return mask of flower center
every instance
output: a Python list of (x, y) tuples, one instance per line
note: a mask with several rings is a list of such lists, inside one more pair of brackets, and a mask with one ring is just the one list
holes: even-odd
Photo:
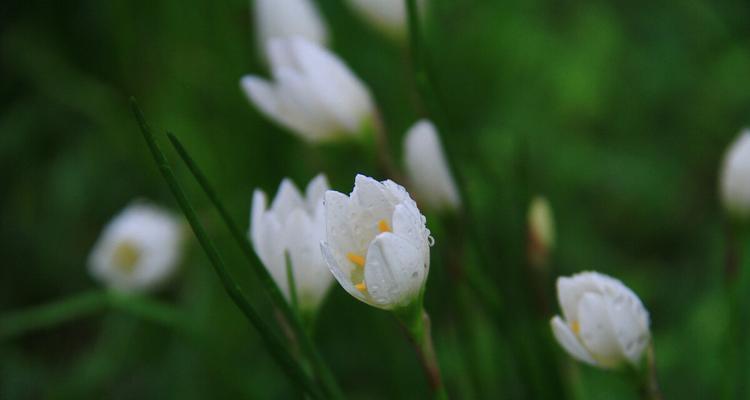
[(141, 255), (141, 253), (136, 244), (129, 240), (124, 240), (119, 243), (113, 251), (112, 260), (116, 267), (125, 273), (129, 275), (133, 273)]
[[(362, 292), (366, 291), (367, 287), (364, 281), (364, 268), (366, 263), (366, 259), (364, 256), (351, 252), (350, 252), (345, 255), (349, 261), (355, 265), (355, 269), (351, 272), (351, 279), (352, 283), (357, 282), (354, 285), (356, 289)], [(380, 233), (388, 232), (392, 232), (387, 220), (383, 219), (377, 222), (377, 226)]]
[(574, 321), (570, 323), (571, 329), (575, 335), (579, 335), (580, 331), (580, 326), (578, 321)]

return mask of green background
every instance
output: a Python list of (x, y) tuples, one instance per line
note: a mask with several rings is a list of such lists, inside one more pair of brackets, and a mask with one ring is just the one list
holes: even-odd
[[(445, 113), (445, 142), (469, 191), (476, 225), (489, 254), (484, 277), (504, 287), (524, 272), (518, 260), (524, 246), (519, 227), (525, 211), (517, 201), (521, 192), (547, 195), (555, 211), (558, 242), (550, 272), (554, 276), (594, 269), (620, 278), (639, 295), (650, 312), (661, 382), (667, 398), (697, 399), (714, 397), (723, 382), (722, 348), (727, 327), (723, 300), (724, 220), (716, 194), (718, 170), (724, 150), (749, 119), (750, 96), (750, 3), (701, 0), (652, 2), (435, 0), (430, 12), (427, 45)], [(301, 185), (323, 170), (336, 190), (350, 192), (357, 171), (378, 176), (367, 155), (345, 145), (313, 147), (273, 125), (248, 104), (237, 83), (244, 73), (268, 74), (258, 56), (247, 1), (3, 1), (0, 14), (0, 314), (98, 288), (85, 269), (87, 256), (103, 225), (134, 198), (143, 197), (178, 210), (152, 161), (127, 104), (134, 95), (157, 132), (174, 131), (209, 177), (245, 229), (253, 188), (273, 193), (285, 175)], [(155, 299), (175, 306), (208, 335), (203, 341), (121, 311), (107, 311), (0, 343), (0, 399), (59, 398), (289, 398), (295, 393), (252, 329), (228, 299), (196, 242), (190, 239), (181, 276)], [(435, 340), (449, 392), (456, 398), (527, 397), (510, 359), (504, 333), (476, 299), (460, 290), (437, 260), (437, 252), (451, 249), (450, 234), (427, 214), (437, 243), (426, 298), (435, 323)], [(359, 399), (427, 397), (428, 390), (419, 365), (391, 316), (355, 301), (336, 285), (321, 311), (315, 338), (348, 396)], [(395, 158), (400, 159), (402, 135), (422, 113), (415, 93), (407, 49), (380, 36), (349, 11), (342, 1), (319, 1), (332, 34), (333, 48), (369, 86), (384, 116)], [(248, 267), (175, 153), (167, 153), (233, 271), (261, 309), (269, 309)], [(569, 390), (582, 399), (636, 398), (626, 376), (571, 363), (555, 346), (569, 379)], [(547, 340), (553, 340), (546, 327), (550, 313), (534, 317)], [(508, 303), (511, 327), (524, 306)], [(462, 295), (471, 312), (456, 311)]]

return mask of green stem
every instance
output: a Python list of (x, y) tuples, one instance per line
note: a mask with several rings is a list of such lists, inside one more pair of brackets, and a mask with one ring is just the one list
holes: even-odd
[(655, 355), (653, 343), (651, 343), (647, 349), (646, 352), (645, 368), (640, 378), (640, 391), (642, 399), (647, 400), (662, 400), (663, 398), (658, 382), (655, 361)]
[(176, 150), (198, 183), (204, 191), (220, 215), (235, 241), (242, 251), (253, 271), (260, 281), (275, 306), (287, 320), (299, 341), (303, 352), (310, 361), (317, 376), (325, 388), (329, 397), (337, 399), (344, 399), (343, 394), (330, 370), (323, 360), (305, 329), (299, 317), (284, 297), (270, 274), (256, 255), (248, 239), (232, 218), (227, 209), (221, 201), (208, 180), (181, 143), (173, 134), (167, 133), (168, 137)]
[(732, 269), (732, 274), (727, 276), (727, 298), (729, 314), (729, 328), (725, 350), (728, 361), (725, 377), (724, 398), (729, 399), (747, 398), (749, 389), (747, 381), (748, 362), (750, 355), (750, 345), (746, 339), (750, 333), (750, 255), (750, 226), (744, 222), (732, 221), (727, 242), (732, 258), (728, 262), (735, 264)]
[(109, 308), (116, 309), (148, 321), (172, 328), (176, 331), (187, 332), (191, 334), (198, 334), (197, 329), (193, 326), (186, 322), (185, 316), (171, 306), (154, 301), (146, 297), (105, 290), (93, 290), (49, 303), (14, 312), (0, 318), (0, 340), (8, 339), (37, 330), (46, 329), (100, 312)]
[(421, 300), (416, 304), (394, 311), (394, 314), (406, 332), (411, 343), (413, 344), (418, 357), (427, 378), (435, 399), (448, 399), (447, 392), (444, 386), (431, 334), (431, 324), (429, 316), (424, 310), (421, 305)]
[(33, 331), (48, 328), (96, 313), (106, 308), (108, 299), (105, 291), (98, 290), (83, 293), (50, 303), (10, 313), (0, 317), (0, 340), (7, 339)]
[[(192, 205), (177, 181), (165, 156), (157, 144), (152, 132), (135, 100), (131, 98), (131, 106), (153, 157), (162, 175), (176, 199), (192, 228), (195, 235), (209, 259), (227, 293), (236, 305), (256, 329), (266, 344), (271, 354), (291, 379), (299, 384), (314, 398), (322, 399), (326, 398), (308, 376), (301, 365), (292, 356), (285, 345), (261, 317), (244, 294), (235, 280), (228, 272), (222, 259), (198, 218)], [(293, 313), (269, 275), (265, 269), (261, 266), (268, 280), (272, 283), (271, 287), (275, 288), (275, 292), (292, 315)]]

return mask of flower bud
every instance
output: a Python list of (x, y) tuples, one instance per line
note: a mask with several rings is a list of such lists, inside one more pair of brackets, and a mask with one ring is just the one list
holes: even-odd
[(406, 171), (411, 184), (419, 201), (427, 207), (437, 210), (457, 210), (460, 206), (460, 197), (453, 178), (451, 174), (438, 136), (434, 126), (429, 120), (420, 120), (407, 133), (404, 140), (404, 152)]
[(342, 287), (355, 298), (375, 307), (388, 310), (403, 309), (413, 305), (421, 296), (428, 276), (430, 260), (429, 248), (431, 244), (430, 232), (426, 227), (426, 219), (417, 208), (416, 204), (403, 187), (389, 180), (382, 182), (357, 174), (354, 189), (349, 196), (335, 191), (329, 191), (325, 193), (326, 238), (321, 247), (329, 268)]
[(171, 213), (153, 205), (142, 202), (134, 202), (129, 205), (106, 226), (93, 248), (89, 258), (89, 270), (93, 277), (115, 290), (123, 292), (140, 292), (155, 289), (171, 277), (176, 270), (181, 254), (181, 246), (183, 238), (182, 226), (179, 220)]
[(736, 218), (746, 220), (750, 215), (750, 129), (744, 129), (739, 136), (729, 148), (724, 158), (722, 171), (720, 179), (720, 185), (721, 199), (724, 207), (730, 215)]
[(265, 51), (265, 46), (269, 39), (299, 36), (321, 45), (326, 45), (328, 41), (328, 34), (325, 24), (312, 0), (254, 0), (254, 15), (259, 48)]
[[(394, 40), (401, 41), (405, 41), (408, 30), (408, 16), (405, 0), (349, 0), (349, 4), (354, 10), (358, 14), (375, 28)], [(418, 9), (422, 12), (427, 0), (417, 0)]]
[(325, 233), (323, 196), (328, 187), (328, 181), (321, 173), (308, 184), (304, 198), (290, 180), (284, 178), (270, 207), (267, 209), (267, 200), (264, 191), (256, 190), (254, 194), (251, 215), (250, 237), (257, 254), (286, 298), (290, 298), (289, 280), (287, 274), (286, 257), (288, 253), (291, 265), (299, 309), (303, 311), (315, 312), (327, 293), (333, 280), (319, 247)]
[(528, 234), (527, 253), (530, 265), (539, 268), (548, 264), (549, 256), (555, 245), (555, 225), (552, 210), (546, 198), (537, 196), (532, 201), (529, 207), (527, 218)]
[(372, 122), (374, 114), (374, 106), (368, 89), (349, 69), (339, 58), (321, 46), (300, 37), (295, 38), (273, 39), (268, 42), (268, 50), (274, 82), (270, 82), (257, 76), (247, 75), (241, 79), (241, 85), (251, 103), (269, 118), (306, 140), (313, 142), (328, 141), (361, 135)]
[(638, 367), (641, 358), (650, 341), (649, 316), (639, 298), (618, 280), (596, 272), (584, 272), (568, 277), (560, 277), (557, 281), (557, 294), (563, 317), (555, 316), (550, 322), (555, 337), (562, 347), (573, 357), (589, 364), (603, 368), (613, 368), (626, 362)]

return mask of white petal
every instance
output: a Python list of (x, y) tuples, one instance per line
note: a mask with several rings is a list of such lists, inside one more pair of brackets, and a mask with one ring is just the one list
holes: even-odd
[(246, 75), (240, 80), (240, 84), (249, 101), (263, 113), (275, 121), (284, 123), (284, 119), (280, 112), (278, 95), (276, 89), (267, 81), (259, 77), (250, 75)]
[[(348, 0), (351, 5), (362, 17), (376, 28), (391, 37), (397, 40), (404, 40), (407, 30), (407, 16), (405, 2), (401, 0), (380, 0), (376, 1), (368, 0)], [(425, 1), (420, 1), (419, 4), (423, 5)]]
[(344, 129), (338, 123), (329, 113), (316, 94), (310, 82), (293, 69), (283, 67), (274, 69), (278, 84), (280, 107), (284, 117), (293, 130), (310, 140), (320, 140), (334, 138)]
[(396, 205), (393, 215), (392, 225), (393, 227), (393, 233), (406, 240), (412, 244), (416, 248), (422, 250), (426, 247), (429, 247), (427, 236), (425, 234), (425, 223), (418, 209), (411, 204), (405, 203)]
[(271, 205), (270, 209), (277, 217), (283, 225), (291, 212), (296, 209), (304, 207), (305, 202), (296, 186), (289, 179), (285, 178), (282, 181), (275, 197)]
[(421, 291), (427, 276), (427, 270), (422, 252), (407, 241), (391, 233), (381, 233), (372, 243), (368, 252), (364, 271), (367, 290), (371, 297), (374, 305), (381, 308), (388, 309), (407, 305), (417, 297)]
[(720, 183), (721, 198), (724, 206), (729, 212), (738, 217), (745, 218), (750, 217), (750, 129), (746, 129), (741, 132), (739, 136), (732, 144), (729, 148), (724, 158)]
[(560, 345), (573, 357), (579, 360), (587, 363), (591, 365), (596, 365), (596, 361), (591, 356), (583, 346), (567, 324), (558, 316), (555, 316), (550, 322), (554, 336)]
[(314, 93), (325, 106), (326, 110), (349, 132), (358, 133), (364, 118), (371, 113), (371, 102), (369, 93), (363, 84), (338, 57), (325, 49), (311, 42), (296, 38), (291, 41), (298, 65), (309, 81)]
[(334, 252), (328, 244), (324, 242), (325, 243), (321, 243), (321, 251), (328, 265), (330, 271), (334, 277), (345, 290), (351, 295), (361, 301), (367, 302), (365, 295), (354, 287), (350, 277), (350, 268), (342, 269), (339, 263), (339, 259), (334, 254)]
[[(142, 202), (134, 202), (127, 207), (106, 226), (94, 247), (89, 258), (89, 269), (94, 277), (115, 289), (125, 291), (145, 291), (155, 289), (171, 277), (176, 270), (181, 254), (181, 243), (183, 238), (181, 225), (174, 215), (155, 206)], [(115, 262), (115, 253), (122, 244), (126, 244), (136, 251), (137, 257), (129, 273)]]
[(300, 36), (312, 41), (323, 44), (327, 43), (327, 29), (314, 4), (309, 0), (255, 0), (255, 19), (258, 30), (259, 44), (267, 43), (269, 39), (296, 36)]
[(600, 293), (600, 285), (598, 282), (601, 278), (599, 274), (592, 272), (585, 272), (576, 274), (571, 277), (560, 277), (557, 281), (557, 291), (559, 303), (566, 321), (578, 321), (578, 303), (583, 295), (587, 292), (591, 292)]
[(434, 209), (457, 209), (460, 205), (459, 194), (449, 168), (434, 125), (426, 120), (421, 120), (410, 129), (404, 140), (405, 161), (406, 171), (420, 201)]
[(285, 242), (285, 246), (290, 256), (300, 308), (314, 310), (325, 296), (332, 282), (333, 278), (321, 252), (320, 245), (324, 235), (324, 226), (316, 226), (303, 209), (296, 209), (290, 215), (284, 227), (283, 237)]
[(636, 295), (626, 287), (623, 288), (626, 289), (607, 298), (608, 313), (616, 336), (624, 354), (633, 365), (638, 365), (644, 350), (649, 345), (650, 337), (648, 313)]
[(329, 186), (328, 181), (325, 175), (321, 173), (311, 180), (306, 188), (305, 193), (308, 210), (314, 212), (323, 201), (323, 197), (326, 191), (329, 190)]
[(256, 189), (253, 194), (252, 206), (251, 207), (250, 234), (250, 239), (254, 242), (258, 240), (261, 228), (261, 220), (263, 215), (266, 211), (267, 205), (267, 199), (264, 192)]
[(578, 336), (583, 344), (597, 361), (601, 365), (607, 367), (612, 367), (618, 365), (623, 359), (623, 354), (611, 323), (608, 307), (602, 295), (593, 293), (586, 293), (581, 298), (578, 305), (578, 312), (580, 332)]

